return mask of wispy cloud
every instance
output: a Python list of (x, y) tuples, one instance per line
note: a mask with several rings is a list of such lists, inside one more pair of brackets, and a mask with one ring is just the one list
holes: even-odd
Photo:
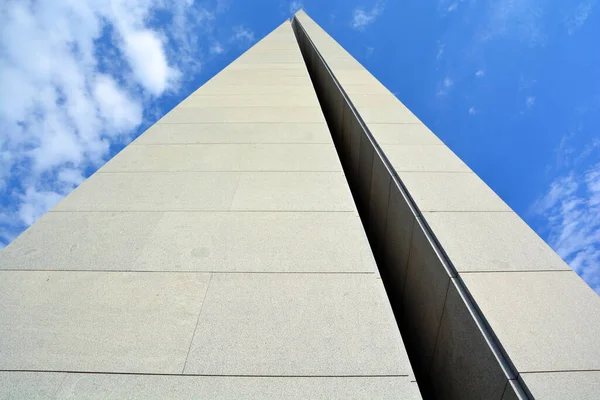
[(482, 18), (482, 27), (479, 34), (479, 40), (486, 41), (494, 38), (498, 36), (508, 36), (514, 38), (519, 41), (533, 47), (545, 44), (546, 36), (544, 28), (544, 5), (542, 0), (499, 0), (491, 2), (488, 10)]
[(302, 8), (303, 8), (303, 3), (300, 1), (295, 0), (289, 3), (289, 10), (290, 14), (294, 14)]
[(438, 3), (437, 7), (440, 14), (445, 17), (446, 16), (451, 13), (452, 13), (458, 9), (460, 1), (461, 2), (465, 0), (439, 0)]
[(478, 112), (477, 111), (474, 107), (470, 107), (468, 111), (468, 112), (470, 115), (474, 115)]
[(353, 17), (350, 24), (353, 29), (360, 30), (364, 30), (366, 26), (367, 26), (374, 22), (377, 18), (384, 10), (384, 2), (378, 1), (371, 9), (367, 11), (364, 7), (358, 7), (353, 10)]
[(536, 101), (536, 97), (534, 96), (528, 96), (526, 99), (526, 105), (528, 108), (532, 108), (534, 106)]
[(600, 164), (596, 164), (581, 174), (571, 172), (554, 180), (551, 184), (546, 194), (536, 202), (533, 208), (535, 213), (543, 218), (546, 222), (547, 239), (549, 244), (596, 292), (600, 295)]
[(437, 96), (440, 97), (447, 95), (454, 84), (454, 82), (450, 77), (446, 77), (438, 86)]
[(485, 73), (483, 70), (479, 70), (475, 72), (475, 76), (478, 77), (482, 77), (486, 74)]
[[(83, 2), (5, 2), (0, 8), (0, 88), (0, 203), (0, 246), (34, 221), (83, 180), (87, 172), (95, 170), (109, 156), (111, 146), (128, 142), (144, 120), (144, 104), (181, 87), (184, 68), (187, 74), (199, 68), (201, 57), (195, 42), (200, 27), (215, 17), (213, 13), (182, 0), (165, 5), (161, 1), (123, 0), (92, 0)], [(159, 28), (150, 24), (157, 13), (169, 14), (168, 22)]]
[(579, 3), (572, 11), (565, 15), (564, 22), (567, 29), (569, 36), (573, 34), (580, 28), (584, 25), (590, 14), (594, 8), (597, 2), (596, 0), (587, 0)]
[(571, 169), (581, 169), (583, 165), (588, 164), (593, 156), (600, 160), (600, 138), (595, 138), (582, 147), (580, 142), (579, 134), (582, 128), (581, 122), (575, 124), (562, 138), (555, 151), (556, 155), (556, 162), (554, 166), (549, 167), (560, 171)]
[(224, 51), (224, 49), (221, 44), (218, 41), (214, 43), (213, 44), (210, 48), (209, 51), (211, 54), (222, 54)]
[(253, 31), (243, 26), (237, 26), (233, 28), (233, 30), (232, 41), (246, 44), (250, 43), (254, 41), (254, 35)]
[(438, 50), (436, 56), (436, 60), (440, 61), (443, 57), (445, 48), (445, 44), (443, 43), (438, 42), (437, 45)]

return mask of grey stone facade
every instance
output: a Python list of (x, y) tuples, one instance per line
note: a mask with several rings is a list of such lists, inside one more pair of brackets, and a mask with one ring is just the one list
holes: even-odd
[(0, 253), (0, 398), (77, 399), (242, 399), (422, 399), (596, 399), (600, 390), (600, 299), (483, 181), (394, 96), (301, 10), (183, 101), (105, 165)]

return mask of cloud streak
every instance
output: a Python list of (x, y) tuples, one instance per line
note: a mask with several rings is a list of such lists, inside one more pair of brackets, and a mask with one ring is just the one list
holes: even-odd
[(479, 40), (484, 42), (500, 36), (507, 36), (512, 37), (532, 47), (545, 45), (546, 35), (543, 21), (544, 11), (544, 0), (499, 0), (489, 3), (491, 4), (482, 20), (482, 26), (478, 36)]
[(215, 42), (210, 48), (209, 50), (210, 54), (221, 54), (225, 51), (221, 44), (219, 42)]
[(546, 194), (534, 204), (534, 212), (546, 221), (547, 240), (550, 245), (596, 292), (600, 295), (600, 162), (579, 175), (573, 172), (555, 179), (551, 184)]
[(454, 82), (450, 77), (446, 77), (438, 86), (438, 90), (436, 94), (438, 97), (442, 97), (447, 95), (454, 84)]
[(364, 7), (358, 7), (353, 10), (353, 16), (350, 24), (353, 29), (358, 30), (364, 30), (366, 26), (371, 25), (384, 10), (384, 4), (378, 1), (371, 10), (367, 11)]
[(598, 2), (595, 0), (588, 0), (580, 3), (575, 7), (574, 11), (566, 15), (565, 14), (564, 23), (567, 29), (568, 34), (572, 35), (580, 28), (584, 25), (596, 4)]
[(250, 43), (254, 41), (254, 33), (249, 29), (243, 26), (237, 26), (233, 28), (233, 34), (231, 39), (234, 43), (235, 42), (246, 44)]

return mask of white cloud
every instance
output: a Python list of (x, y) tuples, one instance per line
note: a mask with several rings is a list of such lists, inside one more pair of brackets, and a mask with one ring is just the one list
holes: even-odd
[(475, 76), (478, 77), (482, 77), (486, 74), (485, 73), (483, 70), (479, 70), (475, 72)]
[(464, 2), (466, 0), (438, 0), (438, 4), (437, 5), (438, 11), (442, 17), (446, 17), (449, 14), (455, 12), (458, 8), (460, 3)]
[(303, 3), (300, 1), (295, 0), (289, 3), (289, 10), (290, 14), (294, 14), (302, 8), (303, 8)]
[(179, 60), (178, 65), (184, 65), (186, 76), (199, 72), (201, 68), (201, 59), (199, 56), (199, 49), (202, 47), (200, 41), (204, 39), (208, 39), (213, 35), (214, 23), (218, 13), (222, 12), (227, 9), (227, 4), (220, 0), (217, 1), (215, 11), (210, 11), (198, 5), (192, 0), (181, 0), (166, 3), (172, 13), (173, 22), (167, 31), (168, 35), (172, 38), (173, 45), (164, 47), (169, 58), (175, 58)]
[(441, 60), (443, 56), (445, 48), (445, 44), (441, 43), (438, 42), (438, 51), (436, 55), (436, 59), (439, 60)]
[(581, 174), (572, 172), (553, 181), (545, 195), (534, 204), (534, 212), (546, 221), (547, 240), (550, 245), (591, 287), (600, 295), (600, 164), (596, 164)]
[(566, 14), (564, 19), (564, 23), (567, 29), (569, 36), (573, 34), (580, 28), (584, 25), (596, 4), (597, 0), (587, 0), (581, 2), (575, 7)]
[(468, 112), (470, 115), (474, 115), (478, 112), (477, 111), (474, 107), (470, 107), (468, 111)]
[(451, 78), (447, 77), (440, 84), (437, 92), (437, 96), (439, 97), (444, 96), (448, 94), (450, 89), (454, 84), (454, 82)]
[(379, 15), (383, 12), (384, 6), (382, 2), (378, 1), (373, 7), (370, 11), (366, 11), (364, 7), (358, 7), (353, 10), (353, 17), (351, 23), (351, 28), (358, 30), (363, 30), (367, 26), (374, 22)]
[(118, 86), (116, 82), (110, 76), (99, 74), (96, 79), (94, 87), (93, 94), (98, 106), (99, 114), (107, 123), (107, 134), (112, 135), (130, 131), (141, 124), (143, 111), (141, 105), (131, 98), (127, 92)]
[(545, 0), (499, 0), (490, 2), (490, 6), (485, 14), (481, 17), (482, 23), (482, 28), (479, 34), (478, 40), (486, 41), (498, 36), (506, 36), (514, 38), (532, 47), (545, 45), (546, 36), (544, 28), (544, 10)]
[(138, 82), (147, 90), (154, 95), (161, 95), (179, 76), (179, 71), (168, 64), (162, 42), (154, 31), (147, 29), (137, 31), (124, 34), (124, 52), (129, 63)]
[(19, 216), (24, 223), (28, 225), (32, 224), (34, 222), (45, 213), (45, 211), (53, 207), (63, 196), (53, 191), (48, 191), (38, 190), (32, 187), (28, 187), (25, 191), (21, 198), (23, 204), (19, 210)]
[(233, 32), (232, 41), (237, 42), (239, 42), (247, 44), (254, 41), (254, 34), (250, 29), (246, 28), (243, 26), (237, 26), (233, 28)]
[[(197, 24), (211, 20), (215, 16), (200, 8), (191, 9), (189, 0), (181, 0), (167, 4), (160, 0), (109, 0), (61, 1), (41, 0), (36, 2), (7, 1), (0, 5), (0, 96), (0, 195), (8, 204), (0, 213), (3, 226), (0, 240), (5, 241), (31, 223), (84, 179), (84, 171), (94, 170), (107, 159), (111, 144), (128, 141), (143, 121), (143, 101), (177, 88), (181, 70), (192, 63), (189, 51), (198, 51), (193, 39), (198, 36)], [(148, 25), (157, 10), (173, 13), (173, 24), (158, 28)]]
[(64, 183), (68, 187), (79, 185), (85, 178), (79, 170), (66, 167), (60, 170), (58, 176), (59, 174), (59, 181)]
[(209, 50), (211, 54), (222, 54), (224, 51), (224, 49), (219, 42), (215, 42), (210, 48), (210, 50)]
[(535, 104), (536, 98), (535, 96), (528, 96), (526, 99), (526, 104), (528, 108), (532, 108)]

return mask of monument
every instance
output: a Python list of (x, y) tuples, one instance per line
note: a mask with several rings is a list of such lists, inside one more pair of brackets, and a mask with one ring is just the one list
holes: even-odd
[(459, 399), (596, 398), (600, 381), (600, 299), (568, 266), (428, 128), (304, 12), (298, 12), (183, 101), (0, 252), (0, 398), (287, 399), (400, 399), (445, 398)]

